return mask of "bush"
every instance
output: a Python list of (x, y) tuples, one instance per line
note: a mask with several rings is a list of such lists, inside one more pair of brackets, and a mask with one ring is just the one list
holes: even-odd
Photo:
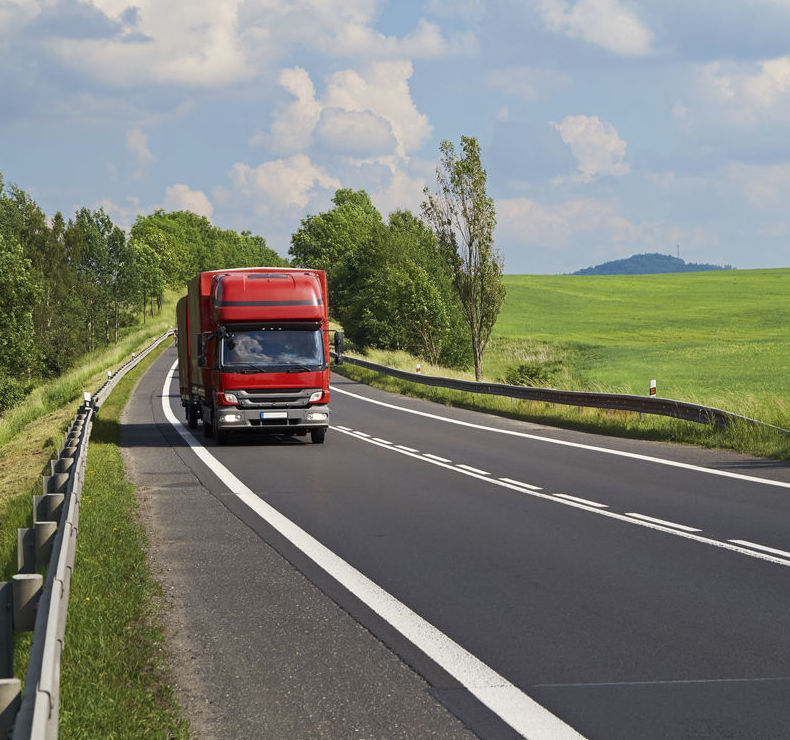
[(510, 367), (506, 372), (502, 382), (511, 385), (534, 386), (548, 386), (555, 376), (559, 368), (560, 363), (555, 362), (551, 363), (544, 363), (534, 361), (518, 364), (520, 365)]
[(21, 402), (27, 396), (31, 389), (30, 384), (16, 380), (8, 376), (0, 375), (0, 414)]

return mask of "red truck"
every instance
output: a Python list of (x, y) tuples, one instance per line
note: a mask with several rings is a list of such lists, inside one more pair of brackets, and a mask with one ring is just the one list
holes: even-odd
[[(291, 436), (310, 434), (313, 443), (323, 443), (328, 426), (329, 412), (329, 361), (327, 283), (324, 270), (257, 267), (202, 272), (188, 283), (188, 294), (177, 303), (179, 384), (181, 399), (189, 428), (196, 428), (201, 418), (205, 437), (215, 437), (218, 444), (226, 444), (230, 430), (262, 431)], [(342, 335), (338, 332), (335, 337), (336, 346), (342, 345)]]

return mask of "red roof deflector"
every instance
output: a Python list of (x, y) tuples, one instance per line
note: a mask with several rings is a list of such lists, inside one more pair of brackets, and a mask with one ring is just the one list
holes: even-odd
[(217, 323), (248, 321), (308, 320), (321, 321), (326, 312), (321, 293), (321, 286), (317, 276), (311, 273), (273, 273), (229, 273), (217, 276), (212, 293), (213, 309)]

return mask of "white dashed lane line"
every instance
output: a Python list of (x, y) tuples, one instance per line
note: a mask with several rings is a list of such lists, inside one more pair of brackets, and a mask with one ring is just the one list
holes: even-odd
[(591, 501), (587, 499), (574, 496), (568, 494), (556, 493), (555, 492), (554, 496), (570, 501), (583, 504), (597, 508), (609, 508), (608, 505), (595, 502)]
[(487, 476), (491, 474), (486, 471), (467, 465), (463, 464), (458, 464), (457, 467), (464, 470), (481, 475)]
[(493, 478), (489, 472), (466, 464), (453, 464), (452, 460), (430, 453), (420, 453), (417, 449), (402, 445), (396, 445), (389, 441), (373, 437), (369, 434), (336, 425), (332, 428), (368, 443), (462, 474), (533, 497), (551, 501), (631, 524), (641, 526), (705, 544), (785, 566), (790, 566), (790, 552), (742, 540), (733, 539), (719, 540), (700, 535), (701, 529), (634, 512), (618, 513), (610, 510), (608, 505), (564, 493), (547, 493), (539, 486), (505, 477)]
[(667, 527), (678, 529), (687, 532), (698, 532), (703, 531), (700, 529), (664, 520), (633, 512), (626, 512), (626, 516)]
[(423, 457), (439, 462), (445, 463), (449, 463), (453, 462), (449, 459), (432, 454), (428, 453), (423, 453)]

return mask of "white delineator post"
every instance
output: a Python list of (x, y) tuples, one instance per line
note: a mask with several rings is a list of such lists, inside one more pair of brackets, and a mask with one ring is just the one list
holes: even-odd
[(651, 396), (655, 396), (657, 388), (656, 387), (657, 384), (655, 379), (651, 379), (650, 382), (649, 395)]

